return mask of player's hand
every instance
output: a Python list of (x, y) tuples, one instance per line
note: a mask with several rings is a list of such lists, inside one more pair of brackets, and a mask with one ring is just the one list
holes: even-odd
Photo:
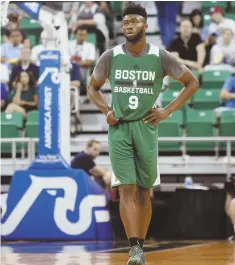
[(144, 121), (145, 123), (154, 122), (153, 127), (154, 129), (160, 121), (163, 120), (167, 119), (170, 115), (170, 113), (164, 109), (157, 108), (153, 108), (150, 110), (150, 114), (144, 118)]
[(114, 116), (114, 112), (115, 111), (111, 110), (107, 113), (106, 118), (106, 120), (109, 125), (116, 125), (119, 121), (119, 119), (116, 119)]

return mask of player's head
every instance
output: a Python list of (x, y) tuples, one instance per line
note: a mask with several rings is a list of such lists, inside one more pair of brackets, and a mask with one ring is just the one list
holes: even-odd
[(122, 18), (123, 32), (125, 37), (128, 42), (132, 43), (136, 43), (141, 39), (145, 37), (145, 32), (148, 26), (147, 23), (147, 14), (145, 8), (139, 5), (133, 4), (135, 3), (130, 3), (124, 8), (123, 13), (123, 20)]
[(91, 140), (87, 142), (87, 154), (88, 154), (94, 158), (94, 159), (100, 154), (101, 146), (100, 142), (96, 140)]

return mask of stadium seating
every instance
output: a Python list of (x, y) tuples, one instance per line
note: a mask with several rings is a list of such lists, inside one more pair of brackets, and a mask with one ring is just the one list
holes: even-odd
[(195, 94), (192, 100), (193, 106), (193, 108), (198, 109), (206, 110), (207, 109), (213, 109), (219, 106), (220, 104), (220, 89), (211, 89), (206, 90), (200, 89)]
[[(167, 119), (160, 122), (158, 126), (158, 133), (159, 137), (178, 137), (182, 136), (183, 112), (182, 114), (182, 111), (180, 110), (171, 114), (171, 116)], [(159, 142), (159, 151), (180, 151), (181, 145), (181, 143), (179, 142)]]
[[(22, 132), (21, 130), (23, 127), (23, 118), (22, 114), (18, 113), (8, 113), (2, 112), (1, 115), (1, 138), (18, 138), (22, 136)], [(1, 146), (1, 153), (11, 153), (12, 151), (12, 144), (10, 143), (2, 143)], [(16, 150), (19, 151), (20, 151), (21, 147), (22, 147), (20, 143), (16, 144)]]
[(35, 138), (39, 137), (38, 136), (38, 132), (39, 118), (39, 112), (37, 111), (32, 111), (27, 114), (26, 127), (26, 137)]
[[(190, 137), (205, 137), (216, 136), (216, 129), (214, 125), (216, 124), (216, 115), (214, 111), (212, 110), (201, 110), (189, 109), (188, 107), (186, 114), (186, 135)], [(186, 146), (187, 150), (192, 151), (212, 151), (215, 147), (215, 143), (213, 142), (190, 142), (186, 144)]]
[[(230, 110), (232, 111), (225, 111), (221, 113), (220, 122), (219, 135), (222, 136), (226, 137), (226, 136), (230, 137), (234, 137), (235, 135), (235, 110)], [(225, 149), (226, 147), (225, 143), (221, 143), (220, 148), (221, 149)], [(235, 150), (235, 143), (233, 143), (232, 148), (233, 146), (233, 150)]]
[(202, 88), (217, 89), (221, 89), (226, 79), (231, 75), (230, 71), (221, 71), (215, 70), (217, 71), (207, 71), (203, 72), (202, 77)]

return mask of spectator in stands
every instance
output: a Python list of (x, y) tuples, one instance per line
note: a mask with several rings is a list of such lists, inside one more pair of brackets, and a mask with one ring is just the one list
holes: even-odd
[(156, 1), (155, 3), (157, 7), (158, 13), (158, 22), (160, 30), (161, 39), (165, 47), (168, 47), (174, 37), (175, 32), (176, 28), (176, 20), (179, 8), (179, 2), (175, 1), (176, 2), (170, 1)]
[(30, 111), (37, 109), (38, 99), (37, 91), (36, 86), (36, 82), (32, 75), (26, 71), (22, 71), (13, 83), (14, 88), (9, 92), (8, 97), (10, 103), (7, 107), (5, 111), (5, 112), (9, 113), (16, 112), (20, 112), (25, 118), (27, 112)]
[(9, 81), (10, 90), (12, 87), (12, 83), (21, 72), (25, 71), (31, 74), (36, 81), (38, 80), (39, 76), (39, 69), (35, 64), (31, 62), (31, 52), (30, 48), (27, 48), (23, 47), (20, 51), (20, 59), (18, 63), (18, 64), (13, 67), (12, 72), (10, 78), (10, 83)]
[(97, 41), (97, 46), (99, 50), (100, 54), (101, 54), (106, 50), (108, 46), (109, 36), (109, 32), (107, 27), (106, 22), (105, 16), (102, 9), (95, 3), (92, 1), (84, 1), (84, 2), (80, 7), (77, 14), (77, 18), (76, 27), (78, 27), (83, 26), (87, 28), (89, 32), (92, 32), (96, 33)]
[(220, 117), (220, 113), (224, 111), (228, 111), (232, 109), (234, 109), (235, 111), (235, 73), (234, 73), (226, 80), (223, 86), (220, 94), (220, 98), (224, 101), (225, 105), (222, 107), (216, 108), (215, 111), (217, 113), (217, 117)]
[(223, 29), (222, 34), (222, 43), (221, 43), (214, 45), (211, 51), (210, 65), (211, 64), (227, 64), (234, 65), (235, 67), (235, 44), (233, 31), (229, 28), (225, 28), (227, 29)]
[(7, 64), (9, 69), (10, 71), (11, 69), (13, 64), (14, 66), (18, 61), (20, 57), (20, 50), (23, 46), (22, 41), (23, 38), (21, 33), (19, 29), (15, 29), (11, 31), (10, 34), (9, 42), (3, 43), (1, 46), (1, 62)]
[(209, 65), (211, 60), (211, 53), (212, 47), (216, 44), (217, 38), (217, 34), (213, 33), (207, 38), (207, 40), (205, 42), (205, 51), (206, 53), (204, 61), (203, 66)]
[[(211, 21), (213, 22), (208, 26), (207, 35), (209, 35), (213, 33), (215, 33), (220, 37), (222, 32), (220, 31), (224, 28), (230, 28), (233, 32), (235, 35), (235, 21), (231, 20), (233, 19), (224, 18), (223, 10), (217, 7), (214, 7), (210, 9)], [(218, 42), (222, 41), (221, 42), (223, 41), (221, 40), (219, 37)]]
[(198, 9), (194, 9), (190, 15), (190, 20), (192, 24), (193, 27), (192, 32), (195, 33), (199, 33), (197, 34), (201, 35), (201, 33), (203, 26), (203, 21), (202, 12)]
[(6, 107), (7, 103), (8, 93), (7, 89), (7, 85), (1, 82), (1, 95), (0, 93), (1, 101), (1, 111), (4, 111)]
[(78, 169), (82, 169), (89, 175), (100, 185), (104, 188), (110, 189), (111, 179), (111, 174), (104, 168), (100, 166), (97, 166), (94, 160), (100, 154), (101, 146), (100, 142), (95, 140), (89, 140), (87, 144), (87, 148), (85, 152), (83, 151), (78, 153), (73, 159), (71, 163), (71, 167), (74, 168)]
[(76, 34), (76, 40), (71, 40), (69, 43), (69, 48), (72, 62), (78, 64), (80, 68), (81, 74), (81, 89), (82, 94), (86, 94), (87, 79), (89, 76), (91, 68), (95, 61), (95, 46), (91, 43), (87, 42), (87, 31), (85, 27), (78, 27), (75, 32)]
[(62, 11), (64, 12), (66, 20), (67, 20), (68, 24), (68, 27), (70, 34), (73, 28), (73, 24), (74, 26), (76, 23), (77, 18), (77, 14), (79, 7), (79, 2), (74, 2), (68, 1), (70, 2), (65, 1), (67, 2), (62, 2)]
[(1, 63), (0, 66), (0, 74), (1, 72), (0, 79), (1, 83), (8, 84), (9, 80), (9, 72), (8, 67), (4, 64)]
[(205, 47), (203, 43), (199, 34), (195, 33), (192, 32), (193, 26), (192, 28), (192, 24), (189, 20), (185, 20), (181, 22), (180, 29), (180, 36), (173, 40), (168, 48), (169, 51), (174, 53), (178, 58), (179, 56), (179, 61), (181, 62), (193, 70), (201, 70), (202, 68), (205, 57)]
[(20, 15), (16, 13), (10, 13), (8, 16), (8, 22), (6, 26), (5, 25), (5, 29), (4, 42), (9, 42), (10, 40), (10, 35), (11, 31), (16, 29), (20, 30), (22, 37), (22, 45), (23, 43), (25, 47), (30, 47), (30, 41), (25, 34), (23, 30), (20, 29)]

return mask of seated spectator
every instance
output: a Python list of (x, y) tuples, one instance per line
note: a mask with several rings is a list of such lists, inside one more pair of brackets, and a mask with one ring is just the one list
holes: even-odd
[(89, 175), (100, 185), (104, 188), (110, 189), (111, 181), (111, 174), (104, 168), (95, 164), (94, 159), (97, 158), (100, 153), (101, 145), (99, 141), (94, 140), (90, 140), (87, 144), (87, 148), (85, 152), (84, 151), (80, 152), (75, 156), (71, 162), (71, 167), (77, 169), (82, 169)]
[(18, 112), (22, 113), (22, 114), (25, 118), (28, 111), (37, 110), (38, 98), (36, 87), (36, 82), (32, 76), (33, 75), (31, 75), (25, 71), (22, 71), (13, 83), (13, 87), (14, 87), (9, 93), (8, 98), (9, 102), (10, 102), (5, 111), (7, 113)]
[(69, 41), (69, 48), (72, 62), (77, 64), (80, 66), (81, 76), (81, 89), (83, 93), (81, 94), (86, 94), (87, 80), (88, 76), (89, 78), (91, 68), (95, 61), (95, 46), (87, 41), (87, 32), (86, 28), (82, 27), (78, 27), (76, 30), (76, 40), (73, 40)]
[(229, 77), (225, 82), (223, 86), (220, 94), (220, 98), (224, 101), (225, 105), (222, 107), (216, 108), (215, 111), (217, 113), (217, 117), (219, 117), (221, 112), (226, 111), (233, 109), (235, 110), (235, 73)]
[(77, 18), (76, 27), (84, 26), (85, 27), (90, 31), (88, 32), (92, 32), (96, 33), (97, 39), (97, 46), (99, 50), (100, 54), (101, 54), (107, 49), (109, 38), (109, 32), (106, 23), (105, 15), (103, 14), (103, 10), (95, 3), (91, 1), (84, 1), (84, 4), (81, 5), (78, 11)]
[(23, 30), (20, 29), (20, 15), (16, 13), (12, 13), (8, 15), (8, 22), (6, 26), (5, 25), (5, 29), (4, 42), (9, 42), (10, 40), (9, 41), (11, 31), (16, 29), (20, 30), (20, 31), (22, 35), (22, 44), (26, 47), (30, 47), (30, 41), (25, 34)]
[(13, 65), (15, 65), (18, 61), (20, 57), (20, 50), (23, 46), (22, 41), (22, 35), (19, 29), (15, 29), (10, 32), (9, 42), (1, 44), (1, 63), (5, 63), (8, 67), (10, 71), (11, 70)]
[(205, 57), (205, 47), (203, 43), (202, 42), (200, 35), (196, 33), (192, 33), (193, 27), (192, 28), (192, 24), (189, 20), (185, 20), (181, 22), (180, 29), (180, 36), (173, 40), (168, 48), (168, 51), (173, 52), (178, 58), (179, 56), (179, 61), (181, 62), (193, 70), (201, 70), (202, 68)]
[(0, 66), (0, 74), (1, 72), (0, 79), (1, 83), (8, 84), (9, 80), (9, 72), (8, 67), (4, 64), (1, 63)]
[(209, 65), (211, 60), (211, 52), (212, 48), (216, 43), (217, 39), (217, 35), (214, 33), (210, 35), (205, 42), (205, 51), (206, 53), (204, 61), (203, 66)]
[(36, 81), (38, 80), (39, 76), (39, 69), (36, 65), (31, 62), (31, 52), (30, 48), (27, 48), (23, 47), (20, 51), (20, 59), (18, 63), (18, 64), (13, 67), (12, 72), (10, 78), (10, 83), (9, 81), (10, 90), (12, 87), (12, 83), (21, 72), (25, 71), (31, 74)]
[(223, 29), (222, 36), (222, 43), (214, 45), (211, 51), (210, 65), (211, 64), (215, 65), (220, 64), (227, 64), (234, 65), (235, 67), (235, 43), (233, 39), (234, 35), (233, 36), (233, 31), (229, 28), (225, 28), (227, 29)]
[(190, 15), (190, 20), (192, 24), (193, 27), (192, 32), (195, 33), (199, 33), (197, 34), (201, 35), (201, 31), (203, 27), (203, 21), (202, 12), (200, 10), (196, 9), (194, 9)]
[[(211, 21), (212, 21), (208, 27), (207, 35), (211, 35), (209, 34), (215, 33), (220, 37), (222, 33), (221, 30), (224, 28), (230, 28), (233, 32), (235, 35), (235, 21), (231, 20), (233, 19), (224, 18), (223, 10), (217, 7), (214, 7), (210, 9)], [(218, 42), (222, 42), (222, 41), (219, 37)]]
[(8, 93), (6, 84), (5, 84), (1, 82), (1, 95), (0, 93), (1, 99), (1, 112), (5, 110), (7, 103)]

